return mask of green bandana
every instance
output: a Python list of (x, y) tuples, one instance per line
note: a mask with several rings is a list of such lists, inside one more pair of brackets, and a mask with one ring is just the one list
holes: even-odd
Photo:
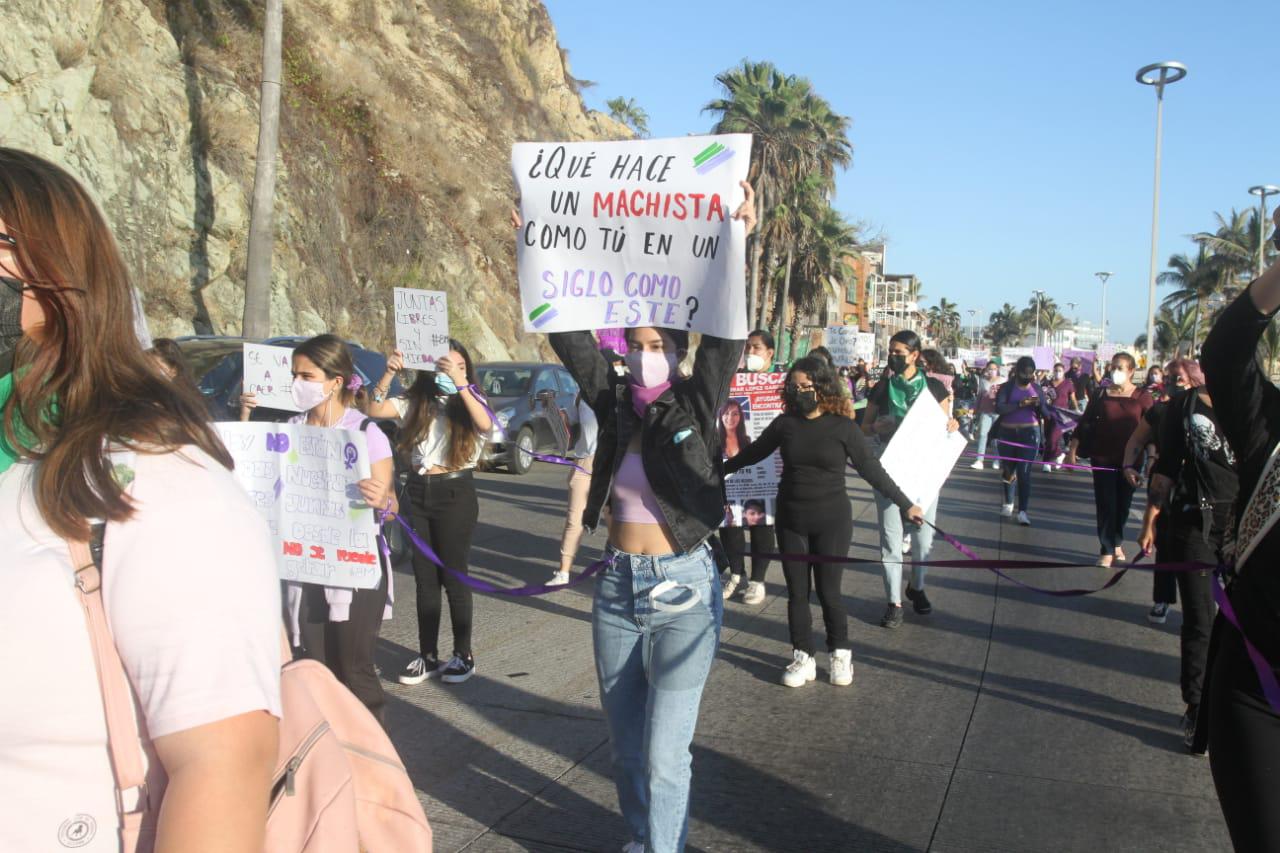
[[(3, 425), (3, 413), (9, 401), (13, 391), (13, 373), (0, 376), (0, 473), (6, 471), (20, 456), (18, 450), (11, 445), (7, 439)], [(16, 431), (25, 440), (30, 437), (22, 422), (17, 422)]]
[(905, 416), (907, 411), (927, 385), (926, 374), (918, 367), (913, 378), (907, 379), (895, 374), (889, 379), (888, 394), (891, 414), (900, 422)]

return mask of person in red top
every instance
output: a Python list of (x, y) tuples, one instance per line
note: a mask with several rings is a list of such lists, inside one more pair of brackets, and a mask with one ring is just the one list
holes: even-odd
[[(1044, 385), (1050, 405), (1055, 408), (1076, 411), (1077, 404), (1075, 383), (1067, 375), (1063, 364), (1059, 363), (1054, 366), (1052, 374), (1046, 378)], [(1047, 474), (1055, 464), (1060, 465), (1064, 460), (1065, 454), (1062, 443), (1064, 433), (1062, 425), (1056, 417), (1048, 419), (1044, 457), (1044, 470)]]
[(1130, 354), (1121, 351), (1112, 358), (1110, 376), (1111, 383), (1091, 400), (1071, 440), (1067, 461), (1074, 466), (1078, 456), (1087, 456), (1100, 470), (1092, 471), (1100, 552), (1098, 566), (1110, 567), (1116, 560), (1126, 560), (1121, 547), (1135, 489), (1123, 476), (1124, 450), (1128, 440), (1154, 402), (1150, 394), (1134, 385), (1132, 380), (1136, 362)]

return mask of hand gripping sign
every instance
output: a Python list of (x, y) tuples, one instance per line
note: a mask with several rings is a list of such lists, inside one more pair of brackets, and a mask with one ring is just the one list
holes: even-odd
[(517, 262), (526, 331), (553, 332), (619, 327), (654, 326), (702, 332), (725, 338), (746, 338), (745, 252), (746, 236), (742, 224), (730, 218), (745, 195), (739, 183), (745, 179), (750, 161), (751, 135), (735, 134), (611, 142), (519, 143), (512, 148), (512, 166), (520, 201), (522, 224), (517, 233)]

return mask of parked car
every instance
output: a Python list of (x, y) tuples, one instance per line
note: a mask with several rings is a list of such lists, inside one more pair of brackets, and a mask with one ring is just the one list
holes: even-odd
[[(239, 415), (238, 403), (243, 383), (243, 352), (244, 338), (221, 336), (189, 336), (176, 339), (204, 397), (214, 420), (224, 421), (237, 419)], [(380, 353), (367, 349), (356, 343), (347, 341), (357, 372), (365, 384), (370, 387), (384, 375), (387, 359)], [(259, 408), (253, 411), (252, 419), (256, 421), (283, 421), (295, 413), (287, 411)], [(307, 339), (301, 336), (269, 338), (261, 343), (293, 348)], [(403, 393), (403, 388), (397, 376), (389, 389), (391, 397)]]
[(579, 392), (578, 385), (563, 366), (533, 362), (489, 362), (477, 366), (478, 384), (487, 397), (504, 433), (504, 441), (488, 442), (482, 459), (487, 465), (501, 464), (514, 474), (522, 475), (530, 469), (534, 460), (532, 453), (562, 455), (568, 452), (578, 425), (576, 397)]

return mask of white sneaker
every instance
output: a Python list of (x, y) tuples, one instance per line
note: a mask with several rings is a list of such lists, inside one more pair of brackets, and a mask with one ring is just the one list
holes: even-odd
[(1017, 523), (1023, 526), (1031, 526), (1030, 519), (1025, 511), (1019, 511), (1017, 515)]
[(742, 575), (730, 575), (728, 580), (722, 583), (723, 597), (726, 601), (734, 594), (741, 582)]
[(793, 661), (788, 665), (783, 674), (782, 683), (789, 687), (800, 687), (816, 679), (816, 660), (810, 655), (798, 649), (793, 651)]
[(1046, 463), (1042, 465), (1044, 473), (1050, 473), (1053, 471), (1053, 467), (1050, 463)]
[(638, 841), (633, 841), (626, 844), (622, 849), (622, 853), (645, 853), (643, 843)]
[(1014, 504), (1010, 503), (1002, 504), (1001, 516), (1005, 518), (1009, 518), (1013, 516), (1014, 508)]
[(766, 588), (763, 582), (750, 581), (747, 585), (743, 598), (743, 602), (748, 605), (757, 605), (763, 602), (766, 596)]
[(853, 675), (853, 667), (851, 659), (851, 650), (841, 649), (830, 653), (829, 680), (832, 685), (841, 686), (848, 686), (852, 683)]
[(984, 466), (984, 462), (980, 459), (976, 459), (969, 467), (974, 470), (983, 470)]
[(568, 585), (570, 577), (568, 572), (560, 571), (556, 571), (546, 583), (546, 586), (553, 586)]

